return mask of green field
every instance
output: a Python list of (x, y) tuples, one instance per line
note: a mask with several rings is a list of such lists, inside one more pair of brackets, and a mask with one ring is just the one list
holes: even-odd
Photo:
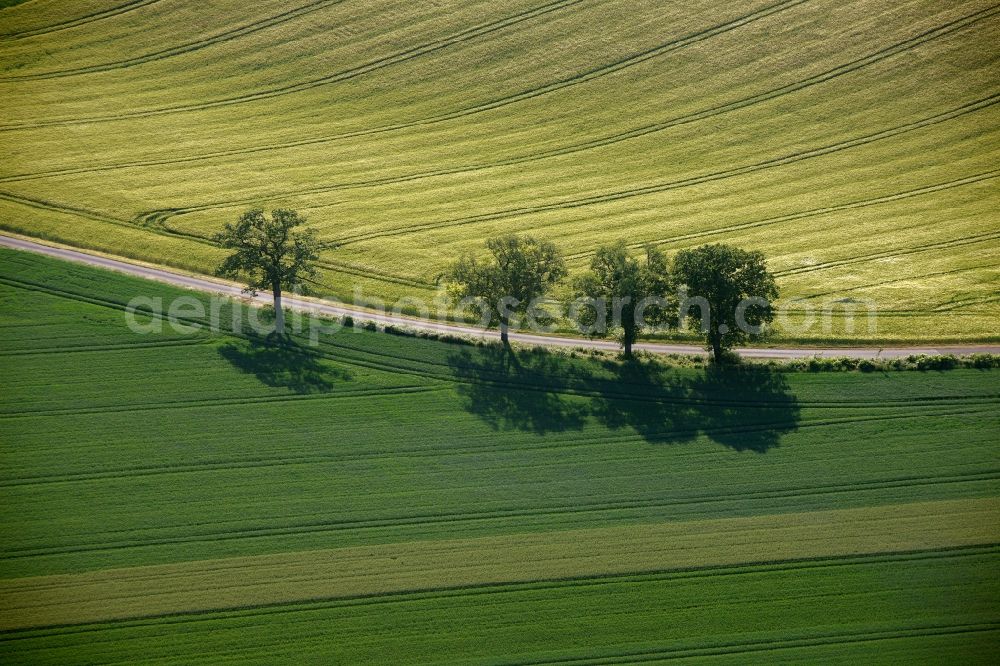
[[(635, 246), (658, 243), (668, 251), (719, 240), (766, 252), (792, 314), (778, 326), (786, 340), (996, 340), (1000, 279), (998, 59), (1000, 8), (983, 1), (762, 0), (688, 3), (611, 0), (477, 0), (416, 2), (356, 0), (213, 0), (34, 0), (0, 10), (0, 228), (208, 273), (222, 257), (208, 237), (250, 205), (285, 205), (304, 210), (325, 240), (341, 247), (323, 252), (324, 293), (348, 299), (358, 285), (368, 297), (432, 296), (446, 263), (498, 231), (530, 232), (559, 243), (577, 273), (601, 242), (624, 237)], [(808, 323), (804, 309), (872, 302), (879, 312), (877, 330), (837, 315), (829, 327)]]
[(19, 252), (0, 250), (0, 376), (0, 659), (5, 663), (328, 661), (541, 663), (553, 661), (594, 663), (697, 659), (705, 663), (856, 661), (991, 663), (1000, 641), (1000, 447), (1000, 370), (787, 373), (764, 367), (680, 368), (524, 351), (512, 362), (494, 347), (457, 344), (347, 328), (316, 347), (272, 348), (249, 336), (199, 331), (136, 334), (126, 326), (124, 305), (138, 293), (168, 299), (185, 293), (170, 287)]

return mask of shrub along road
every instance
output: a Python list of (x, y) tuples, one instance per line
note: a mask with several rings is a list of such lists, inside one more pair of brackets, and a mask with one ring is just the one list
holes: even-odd
[[(185, 288), (235, 297), (244, 297), (241, 286), (235, 283), (181, 273), (162, 268), (138, 264), (123, 260), (9, 236), (0, 235), (0, 246), (27, 251), (112, 270)], [(941, 354), (1000, 353), (1000, 345), (943, 345), (932, 347), (911, 346), (903, 347), (829, 347), (741, 348), (737, 350), (742, 356), (755, 358), (792, 359), (819, 356), (825, 357), (882, 358), (904, 357), (915, 354)], [(386, 314), (321, 300), (284, 297), (285, 307), (324, 316), (338, 317), (349, 316), (355, 319), (437, 333), (497, 339), (498, 333), (469, 326), (443, 323), (390, 314)], [(617, 343), (609, 341), (511, 332), (510, 341), (526, 344), (618, 350)], [(659, 353), (700, 354), (706, 353), (699, 345), (637, 343), (635, 349)], [(263, 291), (253, 299), (262, 304), (270, 304), (271, 296)]]

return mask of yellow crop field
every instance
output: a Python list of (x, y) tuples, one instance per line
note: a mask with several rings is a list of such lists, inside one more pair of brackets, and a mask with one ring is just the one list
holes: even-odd
[[(611, 0), (408, 2), (355, 0), (234, 2), (34, 0), (0, 10), (0, 228), (208, 273), (222, 256), (209, 237), (250, 205), (288, 206), (303, 210), (323, 238), (323, 293), (349, 299), (357, 288), (371, 298), (431, 297), (445, 265), (498, 231), (529, 232), (558, 243), (576, 273), (599, 244), (624, 237), (631, 245), (659, 244), (669, 251), (720, 240), (766, 252), (789, 313), (778, 321), (784, 339), (982, 340), (995, 338), (1000, 278), (998, 52), (1000, 9), (985, 2), (782, 0), (682, 3)], [(849, 307), (878, 309), (877, 330), (838, 314)], [(810, 321), (809, 311), (835, 310), (832, 325)]]

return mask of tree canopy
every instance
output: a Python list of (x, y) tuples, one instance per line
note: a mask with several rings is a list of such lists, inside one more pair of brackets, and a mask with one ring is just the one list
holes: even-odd
[(222, 231), (213, 238), (221, 247), (234, 250), (215, 271), (219, 276), (246, 281), (244, 291), (255, 295), (260, 290), (271, 290), (274, 300), (276, 333), (283, 336), (285, 329), (281, 299), (283, 290), (296, 288), (304, 292), (308, 291), (308, 284), (315, 275), (319, 249), (319, 244), (312, 229), (297, 229), (307, 222), (297, 211), (286, 209), (276, 209), (268, 216), (258, 207), (242, 214), (235, 223), (227, 223)]
[(723, 244), (712, 244), (677, 252), (673, 264), (673, 279), (687, 298), (680, 303), (681, 317), (687, 316), (690, 328), (702, 330), (717, 362), (723, 361), (723, 351), (746, 341), (761, 338), (763, 327), (773, 321), (773, 302), (778, 296), (778, 289), (773, 276), (767, 269), (764, 255), (758, 251), (749, 251)]
[(488, 326), (499, 325), (502, 343), (509, 346), (508, 331), (513, 320), (526, 314), (566, 273), (564, 261), (555, 246), (550, 242), (523, 235), (505, 234), (485, 241), (489, 256), (481, 258), (469, 253), (462, 257), (448, 271), (449, 292), (455, 300), (477, 305), (485, 315), (489, 316)]
[(620, 331), (625, 358), (632, 357), (632, 348), (641, 330), (673, 321), (668, 299), (670, 288), (668, 263), (663, 253), (651, 245), (646, 247), (643, 260), (630, 256), (624, 240), (614, 244), (598, 247), (592, 259), (589, 271), (575, 279), (573, 289), (577, 301), (573, 306), (570, 318), (585, 332), (595, 337), (605, 337), (615, 331)]

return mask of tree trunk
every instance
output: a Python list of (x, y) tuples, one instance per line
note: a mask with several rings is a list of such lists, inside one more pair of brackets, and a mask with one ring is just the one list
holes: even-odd
[(283, 313), (281, 288), (280, 284), (276, 283), (273, 286), (273, 294), (275, 314), (275, 333), (279, 336), (284, 336), (285, 332), (284, 313)]
[(501, 316), (500, 323), (500, 336), (502, 344), (506, 347), (510, 347), (508, 332), (509, 325), (507, 319)]
[(630, 339), (626, 338), (624, 341), (624, 359), (632, 359), (632, 347), (633, 343)]
[(714, 361), (720, 365), (723, 361), (722, 339), (721, 335), (713, 335), (710, 339), (714, 357)]

